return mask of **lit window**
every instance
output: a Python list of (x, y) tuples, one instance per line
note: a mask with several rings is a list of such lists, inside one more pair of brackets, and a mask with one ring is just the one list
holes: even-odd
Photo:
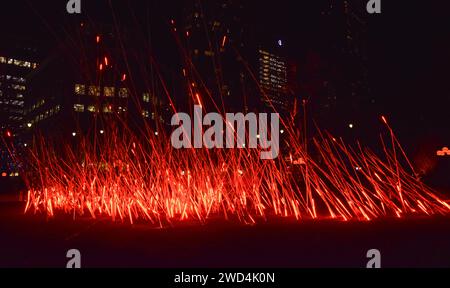
[(112, 105), (105, 105), (103, 108), (103, 112), (106, 113), (110, 113), (114, 112), (112, 110)]
[(7, 62), (7, 58), (0, 56), (0, 63), (6, 63)]
[(87, 108), (88, 111), (92, 113), (95, 113), (99, 110), (93, 105), (89, 105)]
[(104, 96), (107, 97), (114, 97), (115, 89), (114, 87), (104, 87)]
[(150, 115), (149, 111), (143, 110), (142, 115), (143, 117), (148, 118), (150, 117)]
[(143, 96), (143, 101), (147, 103), (151, 102), (150, 101), (150, 94), (148, 93), (144, 93)]
[(100, 95), (100, 87), (96, 86), (89, 86), (89, 95), (91, 96), (95, 96), (99, 97)]
[(210, 56), (208, 57), (214, 56), (214, 53), (212, 51), (208, 50), (207, 50), (204, 52), (206, 56)]
[(74, 111), (76, 112), (80, 112), (78, 113), (84, 112), (85, 108), (83, 104), (74, 104)]
[(13, 88), (11, 89), (22, 91), (26, 90), (26, 87), (22, 85), (19, 85), (15, 84), (11, 86)]
[(119, 91), (119, 97), (123, 98), (127, 98), (129, 96), (129, 92), (127, 88), (120, 88)]
[(85, 85), (79, 84), (75, 84), (75, 94), (78, 95), (84, 95), (85, 93)]

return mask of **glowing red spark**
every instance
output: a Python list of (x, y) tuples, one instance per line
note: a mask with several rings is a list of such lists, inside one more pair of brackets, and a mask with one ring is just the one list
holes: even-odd
[(225, 47), (227, 39), (227, 35), (223, 36), (223, 37), (221, 46), (224, 47)]
[(197, 101), (198, 105), (202, 106), (202, 103), (200, 98), (200, 94), (198, 93), (195, 94)]

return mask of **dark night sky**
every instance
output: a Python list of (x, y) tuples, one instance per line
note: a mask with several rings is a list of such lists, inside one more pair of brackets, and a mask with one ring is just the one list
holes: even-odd
[[(449, 115), (450, 103), (450, 93), (449, 88), (450, 74), (450, 12), (439, 1), (388, 1), (383, 2), (383, 14), (367, 16), (369, 30), (369, 65), (370, 87), (377, 102), (376, 109), (379, 113), (388, 115), (399, 136), (407, 141), (435, 141), (434, 146), (450, 145), (450, 119)], [(256, 1), (248, 0), (249, 18), (257, 32), (285, 39), (292, 57), (301, 58), (304, 52), (320, 44), (323, 29), (317, 17), (321, 1), (310, 0), (298, 1)], [(0, 13), (0, 35), (24, 35), (50, 47), (64, 35), (61, 31), (63, 26), (78, 17), (67, 15), (64, 0), (54, 1), (11, 0), (3, 1)], [(182, 14), (180, 1), (110, 1), (120, 19), (137, 27), (136, 33), (146, 33), (145, 20), (151, 19), (155, 53), (157, 57), (171, 59), (170, 54), (177, 50), (168, 30), (167, 22), (172, 16), (176, 17)], [(111, 20), (111, 12), (107, 0), (84, 1), (83, 11), (91, 17), (103, 20), (107, 22)], [(139, 22), (137, 26), (133, 23), (135, 19)], [(365, 5), (366, 1), (361, 0), (361, 5)]]

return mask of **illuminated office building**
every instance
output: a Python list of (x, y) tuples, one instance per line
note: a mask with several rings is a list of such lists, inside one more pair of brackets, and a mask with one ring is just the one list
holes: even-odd
[[(23, 135), (26, 130), (30, 128), (26, 118), (27, 114), (26, 104), (29, 100), (27, 97), (27, 92), (29, 88), (28, 76), (38, 68), (38, 64), (36, 58), (36, 50), (26, 45), (16, 44), (8, 48), (0, 47), (0, 132), (2, 137), (6, 142), (0, 141), (0, 173), (2, 177), (17, 177), (20, 169), (19, 164), (12, 160), (21, 153), (20, 148), (24, 146)], [(13, 151), (5, 146), (5, 142), (8, 145), (12, 144), (16, 145), (19, 149)], [(14, 42), (19, 43), (16, 39)]]
[(25, 56), (16, 54), (0, 53), (0, 121), (3, 133), (7, 130), (14, 135), (19, 135), (23, 130), (27, 128), (25, 102), (26, 104), (26, 93), (28, 88), (27, 77), (32, 71), (38, 67), (38, 64)]
[(266, 105), (268, 107), (277, 109), (275, 110), (281, 113), (286, 112), (289, 108), (289, 101), (287, 88), (288, 80), (287, 62), (285, 58), (276, 54), (272, 53), (265, 49), (260, 48), (258, 52), (259, 56), (259, 84), (262, 91), (262, 100)]

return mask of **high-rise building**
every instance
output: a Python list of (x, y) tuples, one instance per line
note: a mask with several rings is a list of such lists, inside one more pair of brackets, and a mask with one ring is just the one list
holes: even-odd
[(28, 88), (27, 78), (29, 74), (38, 67), (35, 56), (33, 54), (35, 50), (32, 48), (17, 47), (14, 51), (10, 51), (0, 50), (0, 121), (3, 131), (7, 130), (13, 135), (17, 136), (27, 128), (26, 117), (26, 92)]
[(242, 20), (244, 8), (242, 1), (236, 0), (204, 1), (200, 0), (185, 1), (185, 10), (183, 22), (183, 37), (188, 52), (185, 70), (188, 78), (196, 82), (198, 92), (204, 95), (211, 95), (214, 102), (209, 101), (208, 97), (204, 97), (208, 103), (204, 103), (208, 109), (215, 109), (215, 104), (220, 109), (225, 108), (229, 110), (239, 110), (248, 109), (246, 83), (250, 77), (247, 76), (242, 60), (246, 58), (246, 28)]
[(342, 1), (327, 1), (322, 13), (324, 18), (329, 36), (324, 36), (330, 49), (327, 53), (338, 67), (341, 83), (346, 83), (337, 86), (339, 97), (338, 102), (342, 102), (350, 109), (355, 112), (361, 110), (361, 105), (374, 104), (374, 99), (369, 98), (370, 94), (368, 79), (368, 56), (367, 41), (368, 35), (367, 18), (366, 3), (360, 3), (362, 1), (348, 0)]
[[(267, 107), (274, 108), (278, 112), (283, 114), (288, 111), (290, 105), (289, 100), (287, 87), (288, 81), (287, 61), (284, 57), (268, 51), (267, 49), (260, 48), (258, 52), (259, 56), (259, 84), (262, 91), (262, 100), (266, 105)], [(283, 45), (280, 41), (279, 46)]]
[[(30, 123), (27, 122), (27, 113), (26, 104), (29, 100), (27, 97), (27, 90), (29, 89), (28, 76), (38, 68), (38, 62), (35, 48), (17, 39), (3, 39), (11, 46), (7, 47), (1, 45), (0, 50), (0, 135), (5, 141), (0, 140), (0, 173), (2, 177), (13, 176), (18, 176), (20, 166), (15, 159), (22, 153), (21, 149), (25, 145), (23, 136), (27, 129), (30, 129)], [(18, 149), (11, 149), (14, 144)]]
[[(138, 52), (130, 42), (128, 33), (123, 28), (119, 31), (108, 25), (89, 25), (81, 22), (75, 34), (76, 42), (71, 39), (59, 46), (45, 61), (32, 77), (30, 93), (34, 101), (28, 107), (28, 120), (34, 128), (51, 134), (56, 131), (60, 134), (69, 136), (92, 132), (95, 126), (96, 133), (105, 133), (111, 122), (118, 118), (127, 122), (137, 124), (144, 119), (155, 122), (167, 122), (163, 115), (163, 108), (167, 110), (166, 106), (155, 93), (142, 71), (147, 66), (141, 62), (145, 57)], [(131, 46), (123, 50), (122, 41), (126, 42)], [(62, 128), (60, 123), (64, 123)], [(139, 55), (134, 57), (130, 55)]]

